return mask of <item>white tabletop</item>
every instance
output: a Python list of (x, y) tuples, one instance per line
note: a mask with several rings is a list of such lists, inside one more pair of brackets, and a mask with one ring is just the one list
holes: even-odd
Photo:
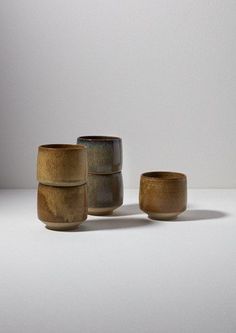
[(36, 209), (36, 192), (32, 190), (1, 190), (0, 195), (0, 332), (5, 333), (68, 333), (72, 332), (81, 333), (153, 333), (192, 333), (236, 333), (236, 190), (189, 190), (189, 210), (173, 222), (160, 222), (148, 220), (146, 216), (139, 211), (137, 203), (137, 190), (127, 190), (125, 194), (125, 204), (111, 217), (89, 217), (77, 232), (59, 232), (47, 230), (41, 222), (37, 220)]

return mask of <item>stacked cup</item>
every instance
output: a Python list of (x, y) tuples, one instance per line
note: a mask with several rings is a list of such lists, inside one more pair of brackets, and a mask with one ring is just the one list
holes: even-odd
[(87, 146), (88, 156), (88, 213), (91, 215), (107, 215), (112, 213), (114, 209), (115, 209), (122, 205), (123, 201), (123, 183), (121, 170), (122, 168), (122, 141), (119, 137), (103, 136), (82, 136), (77, 139), (77, 143)]
[(37, 171), (37, 179), (39, 183), (38, 188), (38, 218), (44, 223), (48, 229), (59, 230), (68, 230), (76, 228), (87, 218), (87, 152), (86, 147), (81, 145), (65, 144), (51, 144), (47, 145), (43, 145), (38, 148)]

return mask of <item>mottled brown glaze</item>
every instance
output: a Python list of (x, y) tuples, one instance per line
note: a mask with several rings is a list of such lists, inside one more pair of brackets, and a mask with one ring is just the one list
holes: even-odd
[(81, 185), (86, 183), (88, 170), (87, 169), (87, 151), (86, 147), (82, 145), (70, 144), (50, 144), (48, 145), (43, 145), (38, 148), (37, 171), (37, 178), (39, 182), (46, 185), (59, 186), (76, 186)]
[(148, 214), (149, 218), (153, 219), (162, 220), (168, 220), (176, 218), (179, 214), (186, 210), (187, 200), (187, 179), (185, 175), (181, 173), (174, 172), (158, 171), (148, 172), (141, 175), (140, 183), (139, 200), (140, 208)]
[(109, 136), (82, 136), (77, 139), (77, 143), (81, 144), (86, 146), (88, 150), (88, 172), (95, 174), (109, 174), (113, 173), (120, 172), (122, 168), (122, 142), (121, 138)]
[(42, 222), (46, 224), (47, 228), (55, 230), (67, 230), (77, 228), (82, 222), (86, 220), (87, 216), (87, 184), (78, 186), (68, 187), (57, 187), (40, 184), (38, 186), (38, 217)]
[(91, 215), (105, 215), (112, 214), (113, 210), (121, 206), (123, 202), (123, 182), (121, 173), (116, 173), (109, 175), (97, 175), (89, 174), (88, 179), (88, 213)]

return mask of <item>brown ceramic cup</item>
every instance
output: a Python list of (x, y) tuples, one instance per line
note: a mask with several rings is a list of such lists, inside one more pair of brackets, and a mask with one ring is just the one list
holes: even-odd
[(57, 230), (68, 230), (77, 228), (82, 222), (86, 220), (87, 216), (87, 209), (88, 205), (87, 200), (87, 184), (79, 186), (67, 187), (58, 187), (39, 184), (38, 187), (38, 219), (45, 223), (48, 229)]
[(109, 136), (82, 136), (77, 139), (77, 143), (87, 146), (88, 156), (88, 172), (95, 174), (110, 174), (120, 172), (122, 168), (122, 142), (121, 138), (117, 137)]
[(76, 186), (81, 185), (86, 183), (87, 179), (87, 151), (86, 147), (82, 145), (72, 144), (49, 144), (47, 145), (43, 145), (38, 148), (37, 171), (37, 180), (42, 184), (56, 186)]
[(174, 219), (181, 213), (186, 210), (187, 200), (187, 179), (185, 175), (181, 173), (174, 172), (158, 171), (152, 172), (147, 172), (141, 175), (140, 183), (139, 200), (140, 209), (147, 213), (149, 218), (157, 220), (169, 220)]
[(120, 172), (115, 174), (105, 175), (99, 175), (89, 174), (88, 179), (88, 214), (93, 215), (107, 215), (112, 214), (113, 210), (121, 206), (123, 202), (123, 184), (122, 175)]

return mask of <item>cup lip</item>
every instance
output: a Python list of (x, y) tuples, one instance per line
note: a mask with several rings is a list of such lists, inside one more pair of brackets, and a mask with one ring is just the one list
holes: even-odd
[(185, 174), (179, 172), (167, 171), (150, 171), (142, 174), (141, 177), (146, 179), (149, 180), (161, 182), (178, 181), (182, 181), (187, 179), (185, 178), (187, 178)]
[(39, 150), (59, 151), (69, 150), (80, 150), (87, 149), (87, 147), (81, 144), (44, 144), (39, 146)]
[(85, 141), (94, 142), (94, 141), (98, 142), (102, 142), (117, 141), (121, 141), (121, 138), (116, 136), (97, 135), (90, 135), (86, 136), (81, 136), (77, 138), (77, 141)]

